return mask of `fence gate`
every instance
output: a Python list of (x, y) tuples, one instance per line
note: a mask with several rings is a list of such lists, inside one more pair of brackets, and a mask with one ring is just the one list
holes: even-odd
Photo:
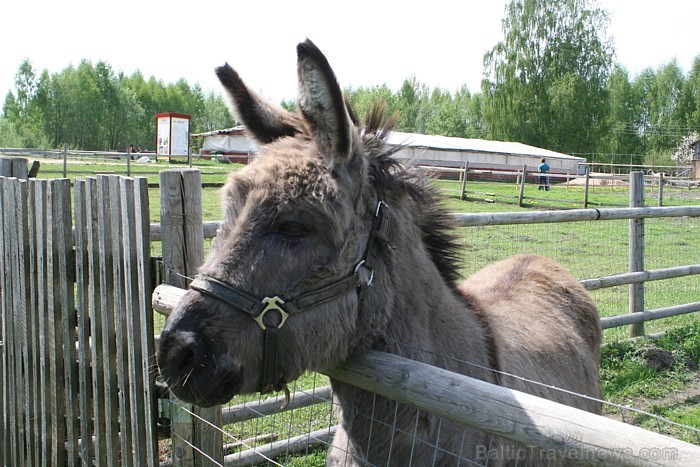
[(0, 177), (0, 302), (2, 313), (0, 324), (0, 365), (2, 420), (0, 440), (0, 461), (4, 465), (156, 465), (158, 461), (154, 377), (153, 323), (150, 302), (151, 288), (148, 193), (146, 179), (111, 176), (75, 180), (72, 212), (70, 180), (23, 180)]

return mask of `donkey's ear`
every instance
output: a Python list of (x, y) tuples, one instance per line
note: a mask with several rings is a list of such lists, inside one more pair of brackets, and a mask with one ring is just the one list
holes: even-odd
[(354, 129), (351, 119), (345, 104), (342, 92), (334, 74), (326, 58), (322, 53), (309, 39), (297, 46), (298, 62), (299, 94), (299, 108), (312, 129), (319, 148), (332, 166), (342, 165), (346, 163), (351, 155)]
[(230, 97), (230, 107), (235, 117), (239, 119), (254, 138), (261, 144), (267, 144), (285, 136), (292, 136), (300, 131), (300, 122), (297, 118), (282, 108), (261, 97), (247, 87), (237, 72), (227, 64), (216, 69), (217, 76)]

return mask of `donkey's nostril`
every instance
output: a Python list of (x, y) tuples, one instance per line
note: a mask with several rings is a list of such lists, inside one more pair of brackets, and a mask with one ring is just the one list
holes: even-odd
[(199, 351), (198, 339), (193, 332), (175, 332), (167, 335), (160, 348), (158, 358), (161, 369), (165, 369), (170, 375), (180, 374), (187, 371), (196, 365)]
[(192, 365), (194, 361), (195, 357), (195, 352), (194, 348), (190, 347), (182, 347), (173, 351), (173, 355), (171, 357), (171, 363), (173, 367), (177, 370), (182, 371), (189, 369)]

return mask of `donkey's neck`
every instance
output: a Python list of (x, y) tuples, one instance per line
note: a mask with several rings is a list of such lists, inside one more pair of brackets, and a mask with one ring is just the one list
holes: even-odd
[(368, 314), (370, 325), (366, 330), (373, 339), (366, 344), (371, 348), (404, 356), (482, 379), (491, 380), (490, 372), (485, 373), (478, 368), (488, 368), (492, 363), (492, 344), (487, 323), (481, 317), (480, 304), (476, 298), (462, 295), (453, 285), (446, 282), (420, 238), (420, 233), (396, 219), (394, 215), (391, 220), (399, 224), (392, 227), (391, 240), (395, 249), (384, 254), (383, 259), (376, 272), (376, 286), (372, 287), (364, 313)]
[[(466, 430), (446, 420), (412, 407), (335, 380), (331, 381), (340, 424), (331, 452), (329, 465), (391, 465), (445, 465), (454, 463), (447, 453), (460, 453), (465, 459), (474, 458), (476, 446), (488, 445), (487, 437), (482, 433)], [(411, 276), (401, 275), (390, 279), (400, 289), (385, 304), (390, 311), (383, 334), (375, 336), (372, 347), (490, 382), (496, 382), (493, 373), (487, 370), (491, 362), (490, 340), (486, 338), (488, 331), (478, 317), (470, 300), (459, 296), (441, 279), (436, 270), (434, 275), (419, 267)], [(376, 308), (368, 311), (374, 313), (380, 312)]]

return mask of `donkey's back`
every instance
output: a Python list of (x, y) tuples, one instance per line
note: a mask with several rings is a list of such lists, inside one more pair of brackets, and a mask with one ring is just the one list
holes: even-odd
[[(583, 286), (566, 270), (547, 258), (531, 255), (519, 255), (488, 266), (470, 277), (460, 285), (461, 292), (471, 297), (481, 308), (480, 312), (489, 325), (495, 347), (500, 383), (505, 386), (596, 413), (600, 412), (601, 387), (598, 372), (600, 356), (601, 329), (597, 308)], [(508, 375), (527, 376), (526, 380)]]

